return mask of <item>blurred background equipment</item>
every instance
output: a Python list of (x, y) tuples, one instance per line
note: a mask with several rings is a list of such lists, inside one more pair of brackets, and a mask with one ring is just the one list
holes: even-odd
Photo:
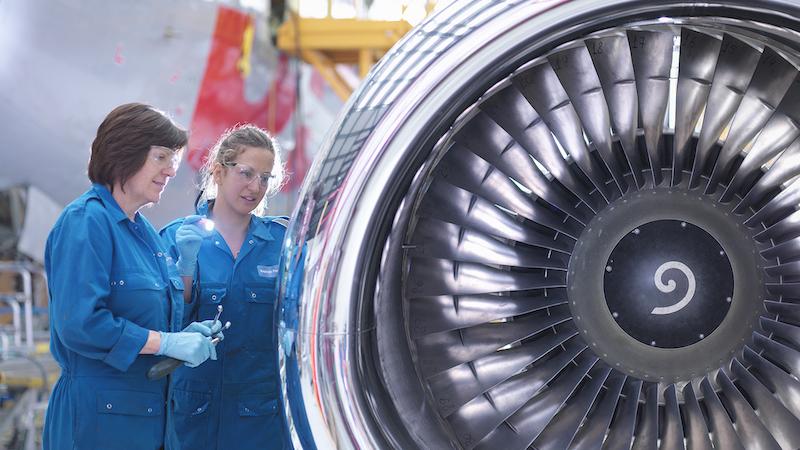
[[(73, 2), (59, 0), (45, 5), (21, 1), (1, 2), (0, 15), (4, 24), (0, 32), (0, 111), (3, 115), (0, 131), (6, 136), (4, 165), (0, 168), (0, 185), (27, 184), (36, 187), (62, 206), (87, 189), (86, 167), (91, 140), (102, 118), (117, 104), (133, 101), (148, 102), (166, 111), (179, 123), (190, 129), (192, 137), (184, 164), (166, 190), (161, 202), (145, 212), (156, 227), (192, 210), (196, 184), (195, 175), (207, 151), (221, 132), (239, 122), (253, 122), (279, 137), (294, 179), (302, 179), (324, 134), (343, 103), (314, 68), (276, 50), (269, 25), (271, 14), (268, 1), (208, 1), (194, 0), (129, 2), (92, 0)], [(288, 214), (297, 186), (293, 184), (272, 201), (274, 214)]]
[(357, 65), (359, 78), (365, 77), (373, 65), (404, 35), (411, 29), (411, 25), (405, 21), (366, 20), (355, 18), (334, 18), (330, 16), (323, 18), (314, 18), (302, 17), (293, 12), (278, 30), (277, 39), (278, 48), (294, 56), (299, 56), (305, 62), (313, 66), (325, 79), (343, 101), (347, 100), (355, 88), (339, 70), (342, 68)]
[(62, 207), (39, 189), (32, 185), (16, 185), (0, 190), (0, 260), (30, 260), (40, 265), (44, 263), (44, 250), (48, 234), (61, 211)]
[(7, 187), (0, 192), (0, 443), (5, 448), (33, 449), (40, 447), (38, 443), (49, 388), (58, 376), (58, 368), (49, 353), (49, 345), (46, 281), (42, 268), (46, 238), (62, 207), (34, 186), (16, 185)]

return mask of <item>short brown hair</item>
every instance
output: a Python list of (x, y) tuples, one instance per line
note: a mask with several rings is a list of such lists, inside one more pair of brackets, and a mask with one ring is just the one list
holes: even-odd
[(188, 133), (178, 126), (164, 113), (147, 104), (137, 103), (129, 103), (118, 106), (108, 114), (98, 128), (97, 134), (92, 144), (91, 155), (88, 167), (88, 177), (93, 182), (105, 185), (112, 188), (117, 181), (122, 185), (143, 167), (151, 146), (160, 146), (176, 150), (183, 148), (188, 143)]

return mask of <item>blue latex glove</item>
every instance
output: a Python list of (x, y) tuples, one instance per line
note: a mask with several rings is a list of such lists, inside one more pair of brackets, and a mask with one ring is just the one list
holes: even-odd
[(198, 332), (207, 337), (219, 337), (220, 341), (224, 339), (224, 335), (221, 331), (223, 325), (221, 321), (217, 320), (207, 320), (200, 322), (193, 322), (183, 329), (184, 332)]
[(181, 226), (176, 231), (176, 245), (178, 250), (179, 256), (176, 266), (181, 276), (194, 276), (196, 271), (198, 254), (201, 246), (202, 240), (206, 237), (210, 236), (211, 232), (202, 227), (199, 222), (204, 218), (198, 215), (186, 216)]
[(160, 332), (161, 340), (160, 346), (156, 354), (170, 357), (184, 361), (186, 366), (191, 367), (196, 367), (208, 359), (217, 360), (215, 347), (209, 338), (198, 332), (178, 332), (172, 333)]

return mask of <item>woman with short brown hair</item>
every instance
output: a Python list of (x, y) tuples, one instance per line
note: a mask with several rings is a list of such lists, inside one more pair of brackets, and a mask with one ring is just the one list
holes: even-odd
[(182, 360), (193, 368), (216, 354), (209, 338), (219, 327), (218, 322), (192, 323), (182, 331), (183, 284), (157, 233), (139, 211), (143, 206), (158, 202), (165, 186), (176, 173), (188, 135), (162, 112), (142, 103), (130, 103), (115, 108), (100, 125), (92, 146), (88, 175), (93, 184), (90, 189), (65, 208), (48, 237), (45, 260), (50, 298), (51, 350), (61, 369), (61, 375), (52, 392), (46, 416), (43, 439), (43, 449), (159, 449), (164, 445), (167, 387), (166, 380), (148, 381), (145, 372), (164, 355)]

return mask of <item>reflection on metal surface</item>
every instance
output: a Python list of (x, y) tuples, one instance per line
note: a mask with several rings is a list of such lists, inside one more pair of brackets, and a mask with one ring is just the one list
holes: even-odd
[[(414, 30), (381, 62), (351, 102), (312, 169), (287, 237), (279, 321), (282, 387), (295, 443), (306, 448), (539, 448), (795, 448), (800, 446), (800, 220), (795, 212), (800, 199), (796, 56), (800, 54), (800, 5), (768, 0), (719, 4), (576, 0), (571, 2), (484, 1), (450, 5)], [(643, 280), (623, 280), (644, 304), (641, 328), (651, 328), (652, 342), (641, 342), (607, 306), (617, 293), (608, 282), (611, 256), (645, 268)], [(627, 233), (667, 220), (676, 228), (644, 240), (620, 257), (612, 252)], [(684, 222), (711, 237), (707, 246), (720, 258), (710, 258), (682, 235)], [(687, 337), (681, 344), (658, 344), (658, 336), (677, 329)], [(691, 312), (700, 307), (720, 310), (714, 320)], [(725, 282), (707, 281), (727, 263)], [(409, 64), (425, 55), (428, 65)]]

